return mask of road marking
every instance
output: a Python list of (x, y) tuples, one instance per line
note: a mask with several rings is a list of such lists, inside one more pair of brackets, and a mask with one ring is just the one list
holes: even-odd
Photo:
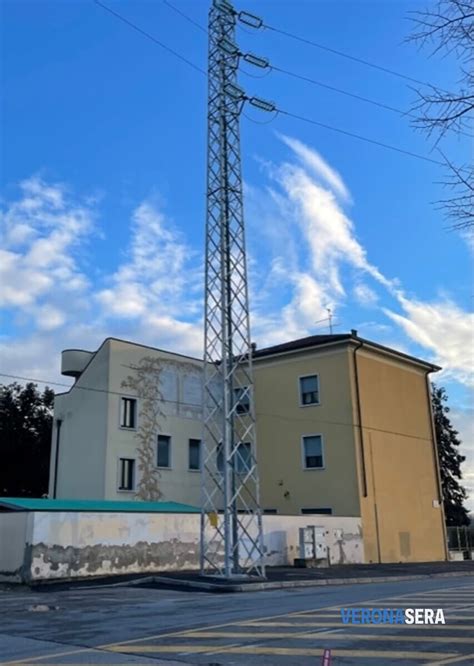
[[(172, 632), (152, 635), (134, 639), (119, 643), (103, 644), (95, 648), (106, 650), (116, 645), (129, 645), (148, 640), (152, 640), (156, 638), (164, 638), (176, 636), (180, 636), (183, 632), (198, 631), (201, 629), (208, 629), (210, 630), (225, 627), (240, 625), (248, 621), (236, 620), (230, 622), (188, 630), (183, 630)], [(281, 613), (269, 616), (255, 618), (255, 620), (270, 620), (278, 618), (287, 618), (300, 616), (309, 614), (323, 610), (335, 610), (340, 612), (340, 605), (336, 605), (332, 605), (315, 608), (304, 611), (296, 611), (289, 613)], [(370, 603), (385, 600), (385, 597), (377, 597), (364, 603)], [(407, 594), (390, 597), (394, 599), (402, 598), (413, 593), (405, 593)], [(359, 602), (349, 603), (346, 607), (356, 606)], [(44, 657), (34, 658), (36, 659), (47, 658), (48, 654)], [(335, 624), (331, 626), (340, 626), (340, 624)], [(0, 666), (3, 666), (0, 661)]]
[(40, 659), (54, 658), (58, 657), (67, 656), (88, 652), (93, 652), (95, 648), (79, 648), (70, 650), (56, 653), (49, 653), (45, 655), (39, 656), (31, 656), (20, 660), (16, 660), (4, 662), (0, 662), (0, 666), (15, 666), (20, 665), (25, 666), (31, 662)]
[[(215, 645), (195, 645), (191, 650), (189, 644), (182, 644), (178, 645), (154, 646), (136, 646), (127, 648), (127, 652), (146, 653), (175, 653), (192, 654), (210, 652), (217, 654), (257, 654), (291, 656), (322, 656), (321, 648), (288, 648), (264, 646), (223, 646), (219, 651)], [(432, 659), (440, 659), (459, 656), (455, 653), (416, 651), (364, 650), (337, 649), (332, 649), (332, 656), (348, 656), (370, 658), (394, 658), (409, 660)]]
[[(138, 642), (160, 638), (178, 637), (184, 632), (199, 631), (199, 628), (190, 630), (186, 629), (147, 636), (143, 636), (139, 638), (133, 639), (120, 643), (112, 643), (95, 646), (91, 648), (85, 648), (75, 649), (59, 653), (50, 653), (38, 656), (32, 656), (19, 660), (4, 662), (0, 662), (0, 666), (24, 666), (33, 662), (58, 656), (65, 656), (98, 650), (109, 650), (117, 645), (130, 645)], [(212, 629), (223, 627), (238, 625), (240, 621), (234, 621), (208, 626), (205, 625), (201, 628)], [(263, 617), (262, 620), (271, 619), (281, 617), (290, 617), (302, 613), (299, 611), (292, 613), (282, 613)], [(335, 605), (321, 608), (337, 608)]]
[[(452, 636), (440, 637), (442, 636), (409, 636), (398, 633), (384, 634), (346, 633), (338, 633), (334, 640), (353, 640), (362, 641), (367, 640), (411, 642), (466, 643), (474, 643), (474, 637)], [(211, 632), (203, 631), (198, 634), (193, 634), (191, 637), (184, 634), (180, 638), (190, 638), (194, 639), (203, 638), (234, 638), (250, 639), (254, 638), (271, 639), (285, 638), (300, 639), (309, 639), (313, 640), (321, 638), (325, 638), (325, 632), (307, 632), (303, 633), (293, 632)], [(370, 625), (363, 625), (368, 629)], [(387, 629), (391, 625), (384, 625)]]
[(429, 663), (425, 666), (442, 666), (445, 664), (450, 664), (458, 662), (458, 663), (463, 661), (470, 660), (469, 664), (466, 666), (470, 666), (474, 661), (474, 652), (469, 654), (459, 655), (439, 661)]

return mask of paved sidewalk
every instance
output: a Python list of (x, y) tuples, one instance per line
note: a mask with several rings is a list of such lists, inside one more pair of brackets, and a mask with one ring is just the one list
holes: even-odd
[(375, 583), (435, 577), (447, 577), (463, 575), (474, 576), (474, 561), (457, 562), (413, 563), (342, 565), (337, 565), (325, 568), (267, 567), (265, 580), (257, 578), (239, 581), (205, 577), (194, 571), (158, 574), (142, 581), (141, 585), (145, 587), (164, 587), (171, 589), (185, 588), (213, 592), (238, 592), (285, 588), (291, 588), (324, 585), (337, 585), (363, 583)]
[(0, 583), (0, 592), (19, 590), (35, 592), (76, 588), (88, 588), (126, 586), (179, 590), (184, 588), (198, 590), (204, 592), (237, 592), (317, 586), (393, 582), (414, 579), (426, 579), (434, 577), (474, 576), (474, 560), (473, 561), (449, 562), (341, 565), (336, 565), (326, 568), (309, 569), (289, 567), (267, 567), (265, 580), (256, 578), (239, 581), (231, 581), (207, 576), (203, 577), (197, 571), (165, 572), (157, 572), (153, 574), (129, 574), (125, 576), (116, 575), (78, 580), (58, 580), (27, 586), (9, 583)]

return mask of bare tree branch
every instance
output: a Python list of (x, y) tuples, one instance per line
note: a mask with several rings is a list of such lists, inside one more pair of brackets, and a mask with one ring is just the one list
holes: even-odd
[[(460, 64), (460, 75), (458, 91), (447, 91), (434, 86), (416, 90), (417, 100), (412, 109), (412, 114), (416, 116), (413, 125), (435, 139), (435, 146), (449, 129), (472, 139), (474, 108), (474, 0), (438, 0), (434, 8), (410, 13), (416, 27), (413, 33), (407, 40), (416, 43), (422, 48), (429, 48), (431, 57), (437, 54), (455, 54)], [(443, 154), (447, 169), (447, 175), (442, 184), (452, 191), (452, 196), (437, 203), (452, 223), (454, 229), (463, 229), (474, 227), (474, 167), (457, 166)]]

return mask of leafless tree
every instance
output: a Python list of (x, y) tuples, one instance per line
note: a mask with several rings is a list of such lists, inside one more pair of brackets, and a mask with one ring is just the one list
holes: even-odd
[[(425, 10), (411, 13), (411, 17), (415, 24), (415, 28), (409, 40), (429, 49), (432, 54), (453, 55), (458, 59), (460, 66), (460, 75), (456, 90), (449, 91), (433, 86), (417, 90), (417, 100), (412, 111), (417, 117), (413, 124), (438, 141), (447, 131), (454, 131), (470, 144), (472, 153), (474, 133), (474, 0), (438, 0)], [(456, 165), (443, 154), (449, 174), (442, 183), (450, 192), (448, 197), (438, 202), (452, 223), (453, 228), (473, 230), (474, 224), (474, 170), (472, 160), (467, 165)]]

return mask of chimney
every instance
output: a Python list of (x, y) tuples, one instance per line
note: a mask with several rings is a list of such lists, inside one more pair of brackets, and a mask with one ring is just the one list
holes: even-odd
[(351, 333), (352, 337), (357, 337), (358, 335), (358, 331), (355, 329), (351, 329)]

